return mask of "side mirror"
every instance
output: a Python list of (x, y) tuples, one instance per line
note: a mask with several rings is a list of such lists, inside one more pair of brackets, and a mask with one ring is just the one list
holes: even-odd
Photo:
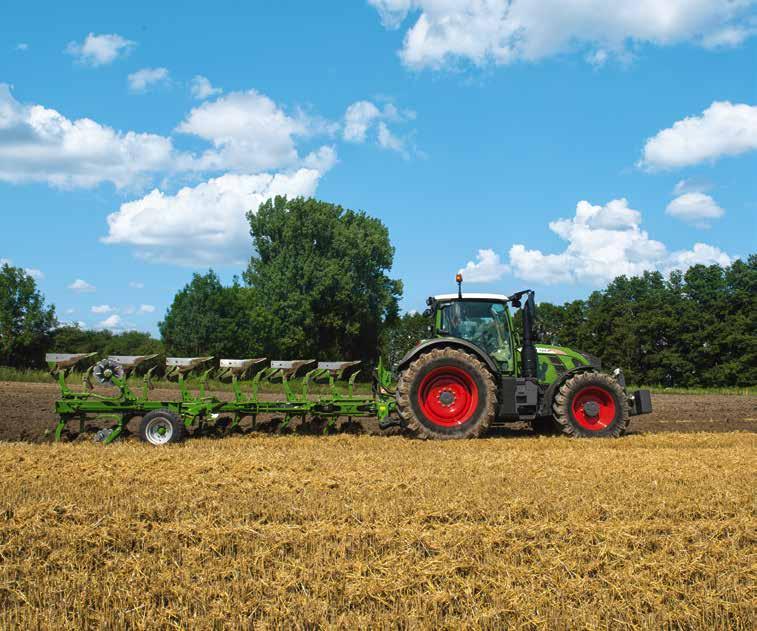
[(521, 306), (521, 302), (519, 299), (515, 299), (511, 301), (512, 306), (515, 308), (520, 308)]
[(433, 313), (431, 309), (425, 309), (422, 315), (425, 317), (431, 317)]

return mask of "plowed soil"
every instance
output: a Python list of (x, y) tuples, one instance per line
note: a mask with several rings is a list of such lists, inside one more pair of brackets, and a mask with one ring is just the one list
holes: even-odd
[[(732, 395), (685, 395), (659, 394), (653, 396), (654, 413), (632, 418), (630, 427), (631, 433), (682, 432), (726, 432), (739, 430), (757, 432), (757, 397)], [(16, 441), (43, 442), (49, 440), (56, 423), (54, 404), (59, 392), (57, 384), (0, 382), (0, 441)], [(350, 424), (341, 423), (338, 431), (357, 433), (375, 434), (382, 433), (375, 419), (360, 419)], [(180, 398), (176, 389), (152, 390), (150, 398), (158, 400), (172, 400)], [(516, 424), (506, 430), (497, 430), (498, 435), (531, 435), (531, 429), (524, 424)], [(319, 429), (308, 425), (302, 426), (292, 423), (293, 432), (310, 433)], [(273, 431), (278, 423), (262, 423), (258, 428), (264, 431)], [(91, 421), (86, 429), (94, 431), (101, 425)], [(231, 398), (230, 392), (218, 392), (219, 398)], [(129, 430), (135, 432), (137, 420), (129, 424)], [(77, 424), (73, 422), (71, 430), (77, 429)], [(243, 429), (248, 426), (243, 422)]]

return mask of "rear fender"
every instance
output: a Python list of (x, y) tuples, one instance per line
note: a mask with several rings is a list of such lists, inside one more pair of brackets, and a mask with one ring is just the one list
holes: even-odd
[(490, 356), (480, 348), (474, 344), (464, 339), (452, 337), (442, 337), (427, 340), (410, 350), (398, 363), (396, 369), (399, 372), (409, 365), (413, 360), (423, 353), (436, 348), (442, 348), (451, 347), (463, 349), (469, 352), (486, 364), (493, 374), (497, 375), (499, 371), (496, 365)]

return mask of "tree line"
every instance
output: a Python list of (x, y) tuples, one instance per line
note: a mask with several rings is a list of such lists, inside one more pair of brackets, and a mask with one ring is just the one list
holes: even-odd
[[(0, 364), (19, 368), (44, 367), (44, 352), (96, 352), (101, 355), (152, 354), (194, 356), (346, 359), (360, 359), (374, 364), (380, 355), (391, 365), (428, 333), (429, 319), (418, 313), (400, 315), (398, 302), (402, 295), (402, 281), (388, 277), (394, 255), (387, 228), (375, 217), (314, 199), (276, 197), (247, 215), (255, 253), (244, 271), (226, 286), (214, 271), (195, 275), (176, 295), (159, 327), (161, 340), (136, 331), (118, 333), (59, 325), (53, 306), (47, 306), (33, 279), (21, 269), (4, 264), (0, 270)], [(656, 271), (630, 278), (621, 276), (587, 298), (558, 305), (542, 302), (537, 307), (537, 335), (541, 342), (567, 346), (599, 356), (606, 367), (622, 366), (630, 382), (676, 386), (751, 386), (757, 384), (757, 254), (726, 267), (696, 265), (684, 273), (674, 271), (666, 277)]]

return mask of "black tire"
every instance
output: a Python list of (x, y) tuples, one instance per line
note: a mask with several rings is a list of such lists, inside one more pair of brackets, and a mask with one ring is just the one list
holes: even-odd
[(548, 416), (546, 417), (538, 417), (531, 422), (532, 429), (537, 435), (548, 436), (555, 436), (561, 434), (561, 427), (552, 416)]
[(626, 432), (629, 419), (629, 412), (624, 390), (616, 380), (608, 375), (596, 372), (585, 372), (568, 379), (559, 389), (555, 396), (553, 403), (554, 418), (563, 434), (571, 436), (588, 437), (620, 437)]
[(408, 430), (420, 438), (441, 439), (474, 438), (480, 436), (489, 428), (495, 417), (497, 394), (494, 378), (485, 365), (470, 353), (451, 347), (434, 349), (416, 358), (400, 373), (396, 394), (398, 412)]
[(186, 437), (186, 428), (178, 415), (171, 411), (166, 409), (158, 409), (147, 413), (141, 420), (139, 428), (139, 436), (141, 440), (156, 446), (160, 446), (166, 444), (182, 442)]

